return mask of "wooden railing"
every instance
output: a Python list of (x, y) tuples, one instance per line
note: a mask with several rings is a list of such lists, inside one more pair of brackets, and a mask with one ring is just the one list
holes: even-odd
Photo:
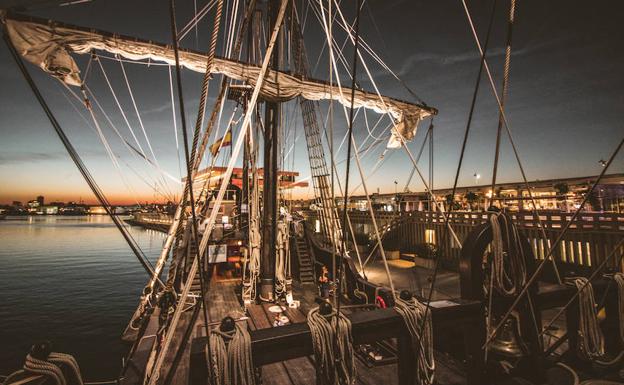
[[(444, 260), (446, 266), (452, 268), (458, 264), (461, 247), (449, 233), (445, 235), (444, 217), (442, 213), (413, 211), (400, 213), (394, 212), (376, 212), (375, 216), (379, 227), (383, 232), (384, 246), (404, 252), (412, 252), (420, 245), (427, 243), (435, 243), (441, 251), (440, 257)], [(590, 268), (602, 262), (611, 252), (624, 235), (624, 214), (608, 213), (582, 213), (572, 224), (553, 253), (556, 260), (565, 263)], [(548, 255), (548, 251), (572, 217), (574, 213), (552, 212), (542, 212), (538, 214), (546, 236), (546, 240), (533, 213), (529, 212), (519, 212), (510, 214), (524, 235), (528, 238), (537, 259), (543, 259)], [(473, 228), (487, 220), (487, 214), (483, 212), (454, 212), (450, 214), (449, 223), (461, 243)], [(356, 233), (370, 235), (373, 230), (370, 213), (360, 211), (349, 211), (349, 217)], [(307, 212), (311, 219), (315, 217), (315, 213)], [(609, 267), (615, 268), (615, 257)], [(624, 252), (624, 248), (616, 252)]]

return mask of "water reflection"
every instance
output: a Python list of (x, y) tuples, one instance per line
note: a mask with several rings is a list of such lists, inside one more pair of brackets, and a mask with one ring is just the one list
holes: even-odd
[[(126, 348), (119, 340), (119, 336), (133, 311), (147, 277), (145, 272), (108, 216), (65, 217), (61, 216), (31, 216), (27, 217), (10, 217), (0, 222), (0, 285), (3, 303), (0, 307), (0, 374), (7, 374), (20, 366), (29, 347), (35, 340), (48, 339), (54, 343), (55, 349), (76, 355), (87, 380), (104, 379), (115, 376)], [(164, 240), (164, 233), (131, 227), (130, 232), (150, 260), (157, 258)]]

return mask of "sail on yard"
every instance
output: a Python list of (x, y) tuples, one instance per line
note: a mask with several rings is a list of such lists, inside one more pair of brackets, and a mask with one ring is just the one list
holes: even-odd
[[(174, 50), (167, 45), (70, 25), (19, 16), (6, 15), (5, 20), (7, 31), (14, 45), (24, 58), (69, 85), (78, 86), (82, 84), (78, 67), (70, 53), (88, 54), (97, 49), (132, 60), (150, 60), (175, 65)], [(365, 108), (381, 114), (389, 114), (395, 123), (388, 144), (389, 149), (400, 147), (402, 140), (411, 140), (415, 135), (419, 122), (425, 118), (437, 113), (436, 109), (424, 105), (408, 102), (362, 90), (355, 90), (353, 104), (354, 108)], [(275, 102), (284, 102), (300, 96), (309, 100), (335, 100), (347, 107), (351, 106), (351, 94), (323, 81), (296, 77), (285, 72), (269, 69), (260, 90), (260, 98)], [(253, 88), (262, 68), (256, 65), (219, 57), (215, 57), (210, 66), (210, 73), (222, 74), (232, 79), (248, 82)], [(206, 71), (206, 54), (189, 50), (180, 50), (180, 65), (190, 70), (202, 73)]]

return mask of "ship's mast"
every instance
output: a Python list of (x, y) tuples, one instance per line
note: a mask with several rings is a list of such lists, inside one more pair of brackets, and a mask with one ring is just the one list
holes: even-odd
[[(260, 276), (260, 296), (262, 300), (270, 301), (274, 299), (275, 275), (277, 220), (277, 203), (278, 177), (279, 127), (281, 120), (281, 107), (280, 103), (265, 101), (264, 132), (263, 208), (262, 252)], [(269, 0), (267, 5), (268, 23), (267, 31), (271, 31), (277, 19), (280, 4), (280, 0)], [(283, 32), (279, 34), (270, 63), (270, 67), (275, 70), (279, 70), (282, 59), (281, 54), (281, 45)]]

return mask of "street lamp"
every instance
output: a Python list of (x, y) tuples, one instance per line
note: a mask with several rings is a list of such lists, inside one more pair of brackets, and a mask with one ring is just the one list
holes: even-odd
[(473, 176), (474, 176), (475, 180), (475, 184), (478, 184), (478, 182), (481, 177), (481, 175), (480, 174), (475, 172)]

